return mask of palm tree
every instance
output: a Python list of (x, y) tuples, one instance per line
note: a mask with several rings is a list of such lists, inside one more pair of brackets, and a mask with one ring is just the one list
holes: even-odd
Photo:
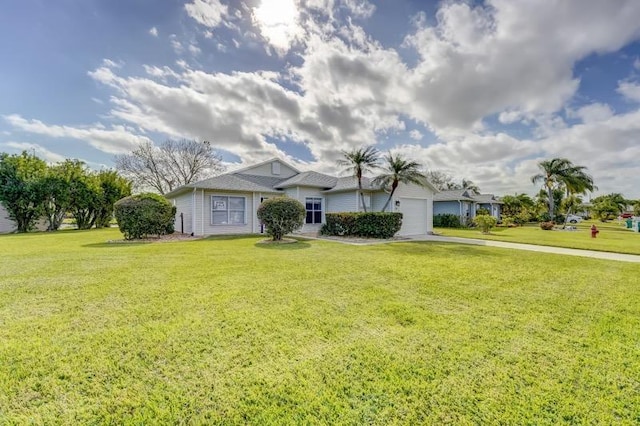
[(555, 204), (553, 194), (553, 190), (564, 186), (569, 193), (584, 193), (588, 190), (591, 191), (594, 189), (593, 180), (585, 171), (586, 167), (574, 165), (570, 160), (563, 158), (555, 158), (550, 160), (541, 161), (538, 165), (542, 173), (534, 175), (531, 179), (534, 184), (542, 182), (543, 186), (547, 193), (549, 211), (552, 221), (555, 216)]
[(424, 185), (426, 181), (426, 175), (420, 171), (421, 167), (419, 163), (412, 161), (405, 160), (400, 154), (393, 155), (390, 151), (384, 158), (383, 173), (376, 177), (373, 182), (375, 185), (379, 185), (386, 189), (390, 189), (390, 194), (382, 210), (383, 213), (387, 208), (399, 183), (412, 183), (420, 185)]
[(379, 151), (372, 146), (368, 146), (348, 151), (342, 151), (343, 159), (338, 160), (338, 165), (346, 167), (349, 172), (356, 177), (362, 205), (365, 213), (367, 212), (364, 196), (362, 189), (362, 174), (378, 167)]
[(476, 195), (480, 194), (480, 190), (478, 186), (472, 181), (471, 180), (467, 180), (463, 178), (462, 181), (462, 189), (468, 190), (472, 192), (472, 193)]

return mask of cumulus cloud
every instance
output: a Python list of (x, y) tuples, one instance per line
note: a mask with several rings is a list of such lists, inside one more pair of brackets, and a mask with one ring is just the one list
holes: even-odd
[(624, 96), (628, 100), (636, 102), (640, 102), (640, 85), (629, 81), (620, 81), (618, 87), (617, 92)]
[(185, 4), (185, 9), (188, 15), (200, 24), (210, 28), (214, 28), (220, 25), (228, 15), (229, 11), (228, 7), (219, 0), (194, 0), (193, 2)]
[(418, 141), (422, 140), (423, 136), (423, 134), (419, 131), (414, 129), (409, 132), (410, 137), (414, 140)]
[(18, 152), (27, 151), (33, 153), (40, 158), (50, 163), (55, 163), (64, 161), (66, 158), (61, 155), (51, 151), (41, 145), (27, 142), (22, 142), (8, 141), (10, 142), (0, 143), (0, 146), (2, 146), (9, 150), (18, 151)]
[(569, 117), (581, 119), (583, 123), (589, 123), (601, 121), (606, 120), (612, 117), (614, 113), (610, 106), (606, 104), (598, 103), (594, 103), (592, 104), (586, 105), (576, 110), (567, 109), (567, 114)]
[(152, 27), (149, 31), (148, 30), (149, 34), (155, 37), (158, 37), (158, 31), (156, 27)]
[[(366, 0), (304, 0), (262, 1), (256, 6), (237, 7), (214, 0), (193, 0), (185, 6), (186, 13), (203, 27), (202, 45), (217, 46), (222, 40), (211, 40), (212, 29), (233, 21), (243, 28), (218, 47), (218, 53), (262, 41), (287, 63), (281, 71), (213, 72), (195, 69), (182, 59), (174, 67), (145, 65), (143, 75), (127, 75), (110, 60), (89, 73), (90, 77), (112, 89), (110, 119), (142, 130), (172, 136), (205, 139), (251, 163), (276, 155), (284, 157), (279, 141), (303, 145), (315, 160), (305, 166), (332, 171), (340, 151), (400, 135), (405, 140), (405, 122), (415, 121), (437, 136), (438, 141), (427, 146), (419, 130), (408, 131), (410, 142), (395, 148), (432, 167), (469, 178), (499, 194), (530, 189), (529, 177), (536, 172), (536, 161), (559, 153), (596, 171), (638, 157), (630, 138), (637, 131), (638, 111), (618, 115), (603, 101), (581, 106), (575, 97), (581, 81), (574, 71), (576, 63), (589, 55), (615, 52), (640, 36), (640, 10), (635, 0), (619, 0), (615, 7), (597, 0), (566, 0), (547, 8), (532, 0), (489, 0), (485, 2), (440, 2), (434, 21), (421, 14), (412, 19), (402, 46), (388, 46), (376, 40), (351, 18), (368, 19), (376, 9)], [(51, 125), (10, 115), (7, 119), (15, 128), (42, 134), (76, 135), (109, 152), (126, 148), (125, 138), (118, 137), (119, 145), (108, 147), (107, 139), (127, 132), (126, 128), (89, 128)], [(629, 100), (640, 101), (637, 84), (623, 80), (617, 91)], [(495, 118), (506, 127), (527, 127), (526, 136), (490, 127)], [(180, 54), (197, 45), (169, 37)], [(625, 185), (618, 177), (603, 177), (607, 185)], [(575, 126), (564, 121), (562, 113), (581, 122)], [(134, 141), (145, 136), (138, 130), (130, 134)]]
[(3, 116), (4, 120), (15, 128), (27, 132), (46, 136), (54, 138), (70, 138), (85, 142), (97, 149), (104, 152), (112, 154), (119, 154), (129, 152), (134, 149), (139, 143), (150, 140), (146, 137), (134, 134), (131, 128), (120, 125), (115, 125), (108, 128), (97, 125), (85, 128), (81, 127), (53, 125), (46, 124), (41, 121), (33, 119), (26, 119), (16, 114), (12, 114)]

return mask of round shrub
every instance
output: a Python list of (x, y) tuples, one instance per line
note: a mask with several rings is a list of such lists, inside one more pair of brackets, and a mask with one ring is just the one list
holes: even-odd
[(552, 221), (549, 221), (545, 222), (540, 222), (540, 225), (541, 229), (546, 230), (553, 230), (555, 223)]
[(481, 228), (483, 234), (488, 234), (492, 227), (496, 226), (497, 222), (496, 218), (490, 215), (486, 214), (481, 214), (483, 215), (478, 215), (473, 218), (473, 223)]
[(114, 210), (115, 216), (120, 230), (124, 235), (126, 240), (144, 238), (150, 235), (162, 235), (174, 232), (174, 225), (176, 209), (168, 200), (159, 195), (151, 193), (142, 193), (123, 198), (114, 204)]
[(281, 241), (283, 236), (296, 230), (302, 227), (306, 215), (306, 211), (304, 205), (295, 199), (284, 197), (278, 197), (265, 200), (259, 207), (257, 211), (257, 217), (266, 228), (267, 235), (271, 236), (274, 241)]

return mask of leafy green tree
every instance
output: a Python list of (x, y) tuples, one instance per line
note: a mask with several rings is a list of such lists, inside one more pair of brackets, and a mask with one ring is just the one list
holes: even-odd
[(95, 223), (96, 215), (100, 205), (101, 189), (99, 182), (96, 176), (85, 169), (82, 162), (77, 163), (82, 166), (83, 174), (74, 176), (70, 182), (70, 205), (69, 209), (75, 220), (78, 229), (91, 229)]
[(338, 161), (338, 165), (346, 167), (348, 172), (357, 178), (358, 188), (364, 212), (367, 213), (366, 205), (362, 188), (362, 178), (363, 174), (378, 167), (379, 155), (378, 150), (371, 146), (367, 146), (349, 151), (342, 151), (343, 158)]
[(531, 179), (534, 184), (541, 183), (547, 195), (547, 200), (549, 209), (549, 213), (552, 219), (555, 217), (555, 209), (558, 204), (553, 196), (554, 189), (566, 189), (567, 192), (577, 194), (594, 190), (593, 179), (585, 172), (586, 168), (582, 166), (577, 166), (567, 159), (563, 158), (554, 158), (550, 160), (545, 160), (538, 163), (541, 173), (534, 175)]
[(98, 197), (98, 202), (95, 211), (95, 226), (99, 228), (102, 227), (109, 227), (114, 211), (114, 205), (118, 200), (131, 195), (132, 187), (132, 183), (127, 179), (119, 175), (116, 171), (110, 170), (104, 170), (97, 173), (96, 177), (99, 186)]
[(72, 198), (71, 195), (71, 180), (82, 177), (86, 173), (82, 162), (68, 159), (53, 166), (48, 167), (46, 175), (41, 181), (43, 197), (43, 206), (45, 213), (45, 217), (48, 222), (48, 230), (53, 231), (58, 230), (63, 220), (66, 213), (70, 210)]
[(261, 223), (265, 225), (267, 235), (271, 236), (273, 241), (280, 241), (285, 235), (298, 229), (303, 226), (306, 214), (306, 210), (304, 205), (295, 199), (284, 197), (276, 197), (264, 201), (257, 209), (257, 216)]
[(393, 155), (390, 151), (384, 158), (385, 163), (382, 167), (383, 171), (380, 175), (375, 178), (373, 182), (376, 185), (380, 185), (384, 188), (390, 191), (388, 199), (382, 209), (382, 213), (387, 209), (397, 188), (400, 183), (408, 184), (413, 183), (421, 186), (425, 184), (427, 179), (424, 173), (421, 172), (421, 165), (417, 162), (406, 160), (399, 154)]
[(36, 221), (43, 215), (43, 198), (41, 181), (46, 173), (47, 166), (45, 162), (34, 155), (23, 152), (17, 155), (0, 154), (0, 201), (8, 212), (10, 219), (16, 222), (18, 232), (27, 232), (32, 229)]
[(603, 221), (616, 216), (625, 212), (628, 202), (620, 193), (611, 193), (597, 197), (592, 200), (592, 212), (594, 216)]

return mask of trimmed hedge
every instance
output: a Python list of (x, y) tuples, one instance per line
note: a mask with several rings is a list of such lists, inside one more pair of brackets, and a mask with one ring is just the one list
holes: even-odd
[(439, 214), (434, 216), (433, 221), (433, 227), (457, 228), (461, 228), (460, 217), (454, 214)]
[(294, 231), (302, 227), (304, 223), (306, 213), (305, 206), (301, 203), (293, 198), (281, 197), (276, 197), (264, 201), (257, 209), (257, 216), (261, 223), (265, 225), (267, 235), (271, 236), (274, 241), (280, 241), (285, 235)]
[(127, 240), (134, 239), (145, 238), (150, 235), (158, 235), (170, 234), (174, 232), (174, 227), (176, 208), (165, 198), (159, 195), (151, 193), (142, 193), (123, 198), (115, 203), (114, 208), (115, 217), (121, 232), (122, 232)]
[(321, 235), (340, 236), (353, 236), (371, 238), (391, 238), (400, 230), (402, 223), (402, 213), (390, 212), (369, 212), (365, 213), (347, 212), (342, 213), (325, 213), (326, 222), (322, 227), (320, 231)]

